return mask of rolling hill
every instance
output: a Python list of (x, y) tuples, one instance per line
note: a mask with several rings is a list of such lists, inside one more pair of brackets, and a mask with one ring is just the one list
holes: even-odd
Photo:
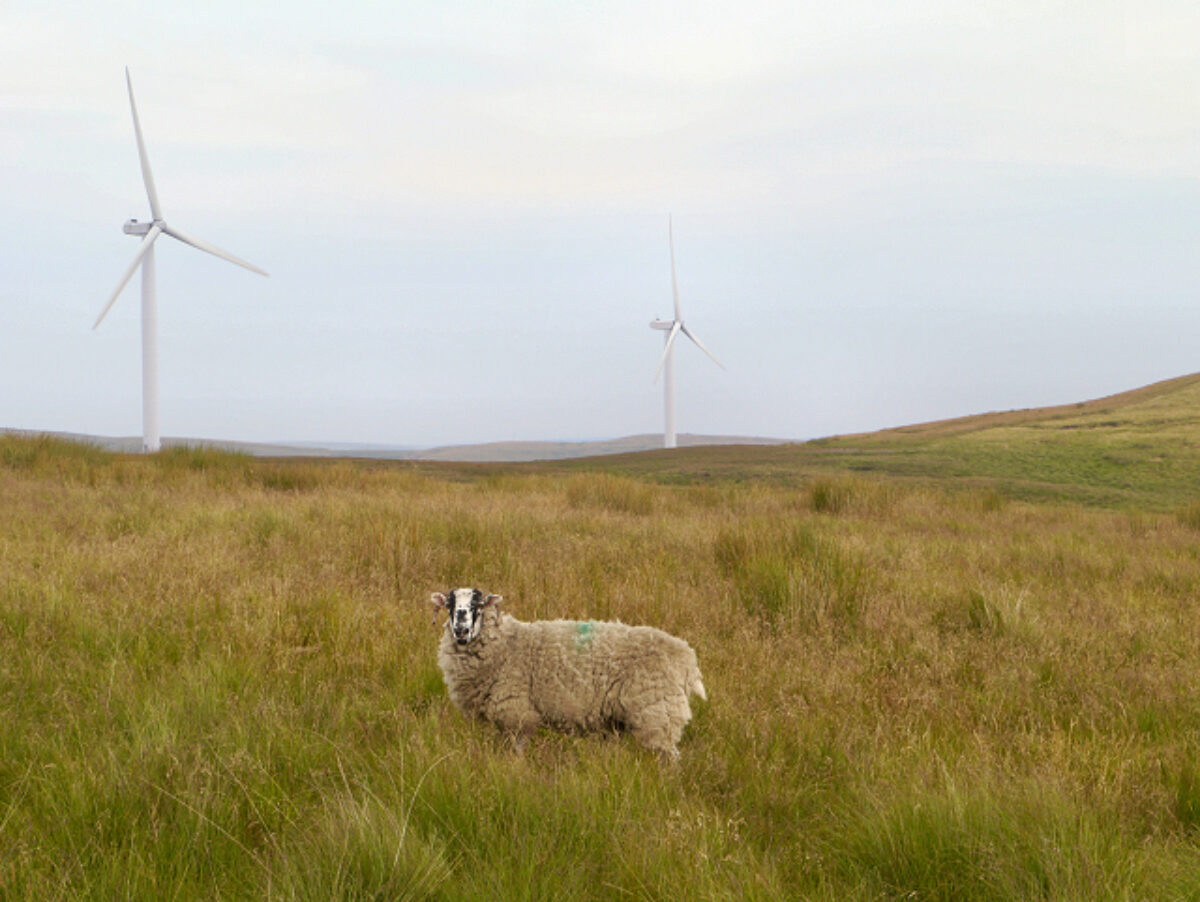
[[(510, 462), (586, 458), (616, 454), (641, 452), (661, 448), (662, 437), (660, 433), (634, 435), (607, 440), (556, 442), (546, 441), (514, 441), (437, 447), (413, 451), (405, 455), (403, 459), (474, 462)], [(680, 447), (737, 445), (736, 446), (785, 444), (785, 440), (758, 437), (681, 434), (676, 437)]]
[(789, 482), (836, 473), (874, 473), (898, 479), (969, 485), (988, 485), (1016, 498), (1069, 500), (1108, 507), (1172, 508), (1200, 496), (1200, 374), (1191, 374), (1100, 399), (1060, 406), (983, 414), (861, 434), (829, 437), (804, 443), (762, 447), (698, 447), (572, 462), (563, 466), (604, 469), (674, 481), (689, 481), (707, 478), (766, 479)]

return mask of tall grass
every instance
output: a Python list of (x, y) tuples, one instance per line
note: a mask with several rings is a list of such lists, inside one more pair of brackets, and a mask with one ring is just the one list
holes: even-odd
[(824, 627), (848, 631), (858, 622), (869, 597), (868, 574), (864, 564), (834, 540), (818, 538), (811, 527), (802, 523), (753, 523), (721, 532), (714, 543), (714, 553), (720, 572), (730, 580), (736, 597), (747, 614), (774, 628), (785, 621), (795, 629), (813, 629)]
[[(1200, 898), (1199, 634), (1194, 628), (1200, 579), (1195, 527), (1179, 515), (1026, 504), (985, 489), (949, 492), (857, 476), (787, 486), (725, 480), (665, 486), (627, 475), (262, 461), (205, 451), (132, 458), (8, 439), (0, 461), (0, 897), (18, 899), (493, 899), (497, 898), (940, 899)], [(684, 736), (681, 764), (667, 768), (627, 739), (540, 734), (518, 758), (492, 726), (464, 719), (449, 703), (436, 665), (428, 593), (466, 583), (501, 592), (517, 617), (616, 618), (668, 628), (696, 646), (709, 694)]]

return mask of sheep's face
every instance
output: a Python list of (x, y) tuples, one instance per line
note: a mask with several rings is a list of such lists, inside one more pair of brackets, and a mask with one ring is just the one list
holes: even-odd
[(481, 629), (484, 611), (487, 607), (501, 601), (501, 596), (492, 594), (486, 595), (477, 589), (467, 588), (453, 589), (447, 596), (440, 593), (434, 593), (432, 600), (435, 610), (445, 608), (449, 614), (448, 627), (458, 647), (465, 647), (477, 638)]

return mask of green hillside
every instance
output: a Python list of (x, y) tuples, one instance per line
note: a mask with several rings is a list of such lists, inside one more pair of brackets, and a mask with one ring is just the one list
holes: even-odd
[(1192, 374), (1101, 399), (1063, 406), (986, 414), (864, 434), (831, 437), (806, 443), (764, 447), (700, 447), (578, 461), (562, 465), (578, 469), (602, 468), (633, 475), (649, 475), (669, 481), (691, 481), (704, 478), (765, 479), (790, 482), (843, 472), (873, 473), (905, 480), (992, 487), (1009, 496), (1033, 500), (1070, 500), (1099, 506), (1171, 509), (1200, 494), (1200, 374)]

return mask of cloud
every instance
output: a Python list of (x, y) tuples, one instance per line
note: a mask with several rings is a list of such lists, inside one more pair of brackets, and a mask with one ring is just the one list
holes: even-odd
[(212, 179), (227, 179), (242, 209), (246, 206), (351, 210), (373, 217), (431, 204), (613, 205), (646, 209), (692, 204), (714, 208), (744, 199), (758, 206), (829, 191), (827, 180), (875, 178), (899, 167), (963, 162), (1099, 168), (1140, 173), (1188, 173), (1200, 123), (1200, 58), (1183, 37), (1200, 27), (1200, 12), (1162, 2), (1133, 14), (1120, 2), (1084, 10), (1074, 3), (789, 4), (756, 0), (735, 7), (719, 2), (491, 5), (458, 2), (426, 8), (351, 3), (332, 16), (326, 7), (302, 4), (287, 14), (220, 5), (201, 17), (140, 3), (111, 18), (70, 16), (50, 5), (44, 12), (0, 12), (0, 107), (12, 112), (57, 114), (48, 138), (102, 128), (114, 143), (129, 139), (119, 67), (130, 63), (154, 160), (182, 159), (170, 168), (184, 190), (213, 205), (222, 203)]

